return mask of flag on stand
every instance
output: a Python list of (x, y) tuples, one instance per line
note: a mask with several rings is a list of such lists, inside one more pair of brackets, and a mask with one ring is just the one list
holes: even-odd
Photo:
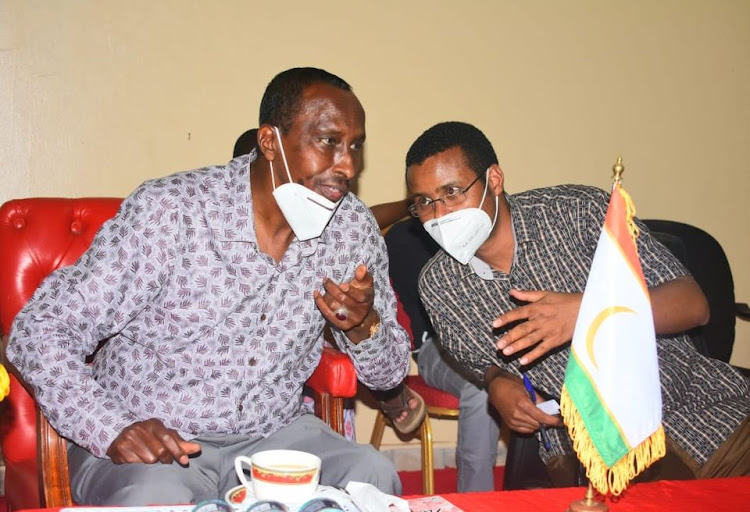
[[(621, 187), (618, 171), (604, 223), (588, 278), (576, 324), (561, 397), (561, 412), (577, 454), (593, 487), (601, 493), (619, 495), (627, 486), (628, 482), (666, 453), (664, 432), (661, 424), (662, 406), (654, 326), (649, 294), (640, 263), (635, 242), (639, 232), (633, 220), (635, 212), (630, 198)], [(616, 168), (623, 171), (619, 159)]]

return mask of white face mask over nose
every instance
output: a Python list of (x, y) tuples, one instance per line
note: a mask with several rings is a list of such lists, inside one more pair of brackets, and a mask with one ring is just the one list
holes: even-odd
[(430, 236), (452, 257), (464, 265), (468, 263), (482, 244), (487, 240), (496, 222), (498, 213), (498, 196), (495, 197), (495, 215), (492, 222), (485, 211), (481, 209), (488, 190), (488, 176), (486, 175), (484, 192), (479, 207), (466, 208), (450, 213), (439, 218), (426, 221), (423, 226)]
[(272, 183), (274, 188), (273, 195), (283, 214), (298, 240), (303, 241), (319, 237), (322, 233), (333, 215), (340, 202), (333, 202), (312, 190), (300, 184), (293, 183), (281, 139), (280, 129), (273, 127), (277, 139), (289, 182), (276, 187), (274, 174), (273, 163), (269, 161), (271, 171)]

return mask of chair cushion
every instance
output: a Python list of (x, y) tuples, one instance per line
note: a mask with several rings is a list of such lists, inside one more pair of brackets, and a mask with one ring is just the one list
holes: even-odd
[(459, 410), (459, 399), (450, 393), (428, 385), (420, 375), (411, 375), (406, 377), (405, 384), (414, 391), (418, 393), (424, 400), (428, 407), (439, 407)]

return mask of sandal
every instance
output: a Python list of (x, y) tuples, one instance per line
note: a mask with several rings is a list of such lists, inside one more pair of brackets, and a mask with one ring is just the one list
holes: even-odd
[[(408, 434), (415, 430), (422, 422), (426, 414), (426, 406), (423, 398), (418, 394), (405, 385), (403, 385), (401, 390), (392, 398), (378, 402), (383, 413), (388, 418), (395, 429), (403, 434)], [(411, 399), (416, 399), (420, 403), (413, 409), (408, 406)], [(405, 411), (409, 412), (404, 419), (399, 421), (395, 420)]]

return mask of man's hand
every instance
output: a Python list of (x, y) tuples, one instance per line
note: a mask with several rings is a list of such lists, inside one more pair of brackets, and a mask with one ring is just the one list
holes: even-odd
[(525, 365), (529, 364), (551, 350), (571, 341), (582, 298), (581, 293), (560, 293), (541, 291), (527, 291), (511, 290), (510, 294), (515, 298), (528, 303), (498, 317), (492, 322), (493, 329), (516, 322), (522, 322), (505, 333), (498, 341), (496, 347), (507, 356), (532, 346), (537, 345), (519, 359), (520, 364)]
[[(324, 283), (325, 296), (316, 290), (314, 294), (316, 305), (331, 325), (346, 333), (351, 341), (356, 343), (369, 337), (369, 327), (379, 321), (377, 313), (372, 308), (374, 300), (374, 281), (366, 266), (362, 264), (355, 269), (355, 274), (352, 280), (346, 283), (337, 284), (327, 278)], [(342, 309), (346, 313), (341, 315)]]
[(152, 464), (158, 462), (165, 464), (170, 464), (175, 461), (186, 467), (189, 462), (189, 455), (201, 451), (200, 444), (186, 441), (174, 430), (166, 428), (160, 420), (154, 418), (134, 423), (121, 432), (108, 448), (107, 454), (115, 464), (133, 463), (138, 462)]
[[(493, 377), (488, 386), (489, 400), (501, 416), (506, 425), (512, 430), (526, 434), (532, 433), (539, 429), (540, 424), (557, 427), (563, 425), (562, 419), (558, 416), (552, 416), (545, 413), (532, 402), (520, 378), (516, 377), (505, 371), (500, 371), (500, 375)], [(537, 395), (538, 403), (544, 400)]]

